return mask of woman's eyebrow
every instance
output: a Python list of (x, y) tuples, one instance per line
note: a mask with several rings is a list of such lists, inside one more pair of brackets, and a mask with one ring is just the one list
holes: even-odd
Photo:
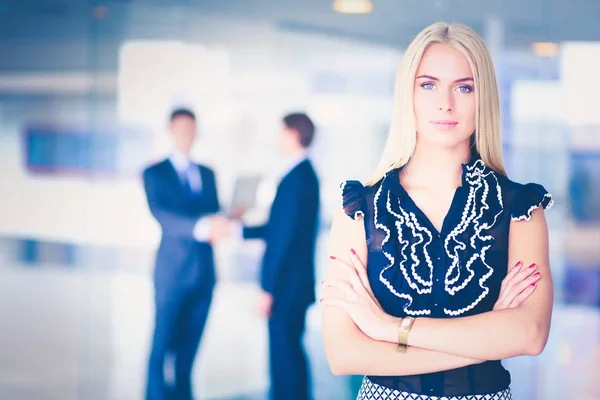
[[(421, 75), (416, 78), (417, 79), (427, 79), (435, 81), (439, 81), (439, 79), (433, 76), (429, 75)], [(454, 81), (454, 83), (457, 83), (470, 81), (474, 81), (475, 80), (471, 77), (464, 77), (466, 78), (461, 78)]]
[(423, 78), (432, 80), (437, 81), (439, 81), (439, 79), (435, 77), (428, 75), (420, 75), (422, 76), (418, 76), (417, 79), (421, 79)]

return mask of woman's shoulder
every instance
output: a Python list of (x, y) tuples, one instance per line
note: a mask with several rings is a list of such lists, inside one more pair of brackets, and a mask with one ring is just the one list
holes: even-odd
[(364, 218), (370, 203), (372, 203), (370, 200), (381, 184), (381, 180), (372, 185), (366, 185), (357, 180), (347, 180), (340, 183), (341, 195), (341, 203), (344, 211), (351, 219), (358, 220)]
[(510, 209), (512, 221), (517, 221), (524, 220), (529, 221), (534, 210), (538, 208), (548, 209), (552, 207), (554, 203), (552, 195), (543, 185), (534, 182), (520, 183), (512, 180), (505, 176), (501, 176), (499, 182), (502, 189), (502, 195), (505, 208)]

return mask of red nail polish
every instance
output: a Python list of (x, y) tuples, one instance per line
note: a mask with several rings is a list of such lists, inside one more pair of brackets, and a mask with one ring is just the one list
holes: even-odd
[(334, 256), (330, 256), (330, 259), (335, 260), (336, 258)]
[(530, 265), (529, 268), (535, 268), (536, 264), (534, 263)]
[(529, 287), (533, 288), (537, 285), (536, 284), (535, 282), (529, 285), (531, 286)]
[(540, 276), (541, 274), (539, 271), (535, 273), (534, 272), (533, 276), (536, 277)]
[(522, 264), (522, 262), (520, 261), (516, 263), (514, 267), (515, 268), (519, 268)]
[(319, 302), (321, 303), (323, 300), (324, 299), (320, 299)]
[(354, 255), (356, 255), (356, 253), (354, 249), (351, 249), (351, 253)]

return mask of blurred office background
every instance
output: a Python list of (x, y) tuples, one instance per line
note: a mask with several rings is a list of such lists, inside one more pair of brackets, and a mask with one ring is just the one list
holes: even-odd
[[(379, 158), (390, 121), (395, 70), (407, 44), (419, 30), (438, 19), (466, 23), (482, 34), (493, 53), (501, 91), (506, 165), (512, 180), (541, 182), (553, 193), (557, 205), (548, 213), (556, 302), (550, 341), (542, 356), (508, 360), (515, 399), (600, 399), (600, 27), (600, 2), (593, 0), (362, 0), (0, 0), (0, 399), (138, 399), (142, 397), (153, 316), (151, 272), (160, 230), (147, 209), (139, 172), (144, 166), (168, 154), (167, 118), (172, 106), (192, 106), (199, 118), (199, 138), (193, 158), (216, 169), (222, 205), (229, 209), (239, 201), (252, 203), (247, 220), (264, 220), (274, 191), (280, 119), (286, 113), (305, 109), (319, 127), (312, 155), (321, 179), (323, 201), (318, 248), (318, 282), (324, 275), (328, 231), (338, 198), (340, 180), (367, 178)], [(254, 312), (257, 270), (262, 250), (260, 244), (227, 242), (217, 247), (219, 283), (195, 368), (196, 397), (210, 400), (264, 399), (268, 383), (266, 323)], [(316, 400), (352, 399), (361, 377), (334, 377), (328, 369), (321, 340), (319, 307), (309, 311), (306, 339)], [(334, 11), (332, 5), (373, 6), (368, 14), (346, 14)]]

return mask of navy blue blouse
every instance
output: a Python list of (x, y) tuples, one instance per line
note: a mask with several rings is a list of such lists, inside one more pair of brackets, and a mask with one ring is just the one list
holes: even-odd
[[(372, 186), (365, 187), (358, 181), (342, 182), (342, 203), (346, 214), (353, 218), (364, 220), (368, 251), (368, 275), (373, 292), (386, 312), (397, 317), (407, 316), (441, 318), (462, 317), (491, 311), (499, 296), (500, 285), (507, 272), (509, 227), (511, 221), (529, 220), (533, 210), (539, 207), (548, 208), (552, 206), (552, 196), (540, 185), (531, 183), (524, 185), (516, 183), (488, 168), (477, 155), (469, 163), (463, 165), (462, 184), (456, 191), (439, 233), (402, 187), (399, 177), (400, 168), (388, 172), (383, 179)], [(498, 360), (442, 372), (402, 377), (368, 377), (371, 381), (393, 389), (432, 396), (452, 396), (494, 393), (506, 389), (510, 383), (510, 376)]]

